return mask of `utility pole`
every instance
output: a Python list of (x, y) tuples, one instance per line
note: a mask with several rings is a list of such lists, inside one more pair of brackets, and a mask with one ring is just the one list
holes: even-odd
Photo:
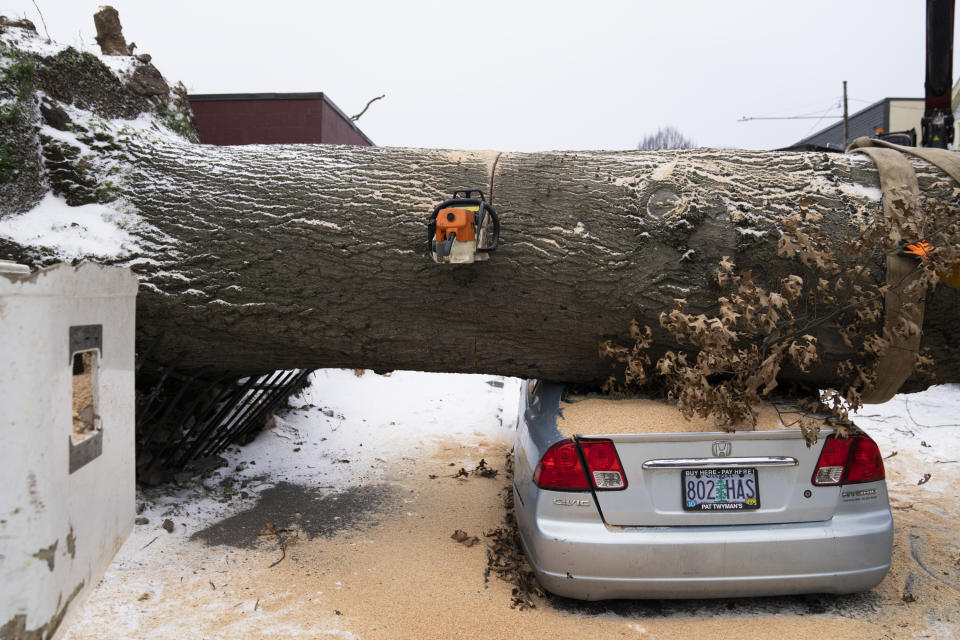
[(849, 126), (848, 111), (847, 88), (847, 81), (843, 80), (843, 108), (844, 142), (844, 149), (846, 149), (849, 143)]
[(946, 149), (953, 142), (954, 132), (954, 119), (952, 111), (952, 95), (953, 77), (952, 68), (954, 31), (954, 0), (927, 0), (926, 9), (926, 41), (925, 110), (921, 122), (921, 146)]

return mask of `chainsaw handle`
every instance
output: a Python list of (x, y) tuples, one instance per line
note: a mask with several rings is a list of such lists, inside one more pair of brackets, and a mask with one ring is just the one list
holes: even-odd
[(500, 223), (498, 215), (490, 204), (483, 202), (481, 206), (477, 221), (478, 233), (486, 213), (489, 213), (493, 223), (493, 234), (491, 244), (486, 248), (477, 247), (476, 252), (489, 253), (496, 249), (498, 244), (500, 232)]
[(472, 199), (471, 194), (478, 194), (481, 201), (485, 200), (484, 195), (482, 191), (478, 189), (462, 189), (454, 191), (452, 198), (458, 199), (459, 194), (463, 194), (463, 199)]
[(454, 242), (456, 238), (456, 234), (451, 232), (443, 242), (432, 241), (431, 248), (432, 252), (435, 252), (436, 256), (441, 259), (449, 256)]

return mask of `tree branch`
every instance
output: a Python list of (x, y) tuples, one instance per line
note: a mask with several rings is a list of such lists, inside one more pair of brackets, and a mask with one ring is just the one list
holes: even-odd
[(357, 114), (350, 117), (351, 121), (357, 121), (368, 109), (372, 103), (379, 100), (384, 98), (386, 94), (382, 94), (373, 98), (368, 101), (363, 109)]

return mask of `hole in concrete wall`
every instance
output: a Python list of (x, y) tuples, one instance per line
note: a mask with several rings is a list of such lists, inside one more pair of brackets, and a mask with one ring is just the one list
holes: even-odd
[(67, 361), (72, 368), (72, 422), (69, 440), (69, 473), (73, 473), (101, 455), (103, 447), (102, 429), (100, 419), (101, 400), (100, 395), (100, 363), (103, 351), (103, 336), (102, 325), (81, 325), (69, 327), (69, 356)]
[(95, 350), (74, 353), (72, 359), (72, 439), (74, 443), (78, 443), (98, 433), (101, 427), (99, 409), (99, 352)]

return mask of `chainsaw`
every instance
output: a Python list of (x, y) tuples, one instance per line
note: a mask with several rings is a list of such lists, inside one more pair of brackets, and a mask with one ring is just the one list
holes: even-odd
[(431, 257), (435, 262), (443, 264), (468, 264), (478, 261), (488, 260), (491, 252), (497, 248), (500, 231), (500, 222), (495, 210), (484, 198), (482, 191), (473, 188), (454, 191), (452, 198), (441, 203), (433, 210), (427, 225), (428, 247)]

